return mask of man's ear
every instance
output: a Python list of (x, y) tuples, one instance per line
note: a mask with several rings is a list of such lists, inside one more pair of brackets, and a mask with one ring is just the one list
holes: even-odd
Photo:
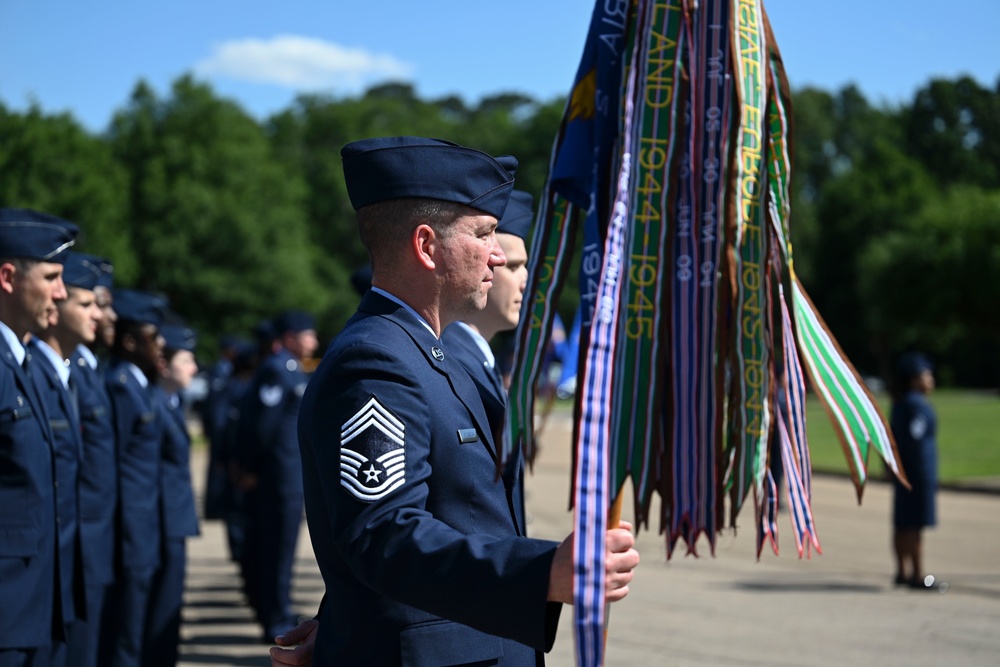
[(14, 277), (17, 273), (17, 269), (11, 262), (6, 262), (0, 265), (0, 289), (5, 293), (9, 294), (13, 293), (14, 288), (13, 283)]
[(433, 271), (436, 267), (436, 258), (439, 251), (439, 239), (432, 227), (426, 224), (420, 224), (415, 229), (411, 237), (412, 247), (419, 264), (428, 270)]
[(130, 353), (134, 353), (136, 351), (138, 342), (134, 334), (127, 332), (122, 334), (122, 340), (121, 345), (122, 349)]

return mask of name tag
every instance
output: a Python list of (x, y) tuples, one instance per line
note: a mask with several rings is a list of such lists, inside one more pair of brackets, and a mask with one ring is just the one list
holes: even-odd
[(478, 440), (478, 434), (475, 428), (471, 428), (467, 429), (458, 429), (458, 436), (460, 444), (465, 444), (479, 441)]

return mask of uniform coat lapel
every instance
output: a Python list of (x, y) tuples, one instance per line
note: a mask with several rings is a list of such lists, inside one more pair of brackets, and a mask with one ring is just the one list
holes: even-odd
[(411, 338), (430, 366), (447, 377), (454, 393), (465, 406), (471, 415), (483, 441), (493, 459), (497, 460), (497, 450), (489, 420), (481, 399), (479, 391), (458, 360), (448, 355), (442, 343), (406, 308), (374, 291), (368, 290), (359, 307), (359, 311), (384, 317), (400, 326)]

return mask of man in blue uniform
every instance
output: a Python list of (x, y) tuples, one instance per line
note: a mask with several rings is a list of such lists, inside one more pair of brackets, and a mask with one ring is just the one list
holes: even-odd
[(27, 209), (0, 209), (0, 470), (4, 471), (0, 485), (0, 667), (17, 667), (58, 663), (65, 650), (65, 631), (59, 557), (58, 511), (63, 493), (56, 484), (58, 473), (54, 440), (41, 390), (31, 379), (31, 361), (24, 346), (32, 330), (44, 328), (56, 313), (56, 302), (67, 298), (62, 276), (66, 252), (76, 239), (77, 227), (50, 215)]
[(298, 453), (297, 422), (301, 398), (309, 379), (301, 363), (312, 356), (317, 346), (314, 321), (310, 314), (300, 311), (288, 311), (277, 317), (273, 324), (278, 348), (262, 362), (243, 401), (238, 455), (247, 488), (245, 500), (248, 521), (244, 557), (244, 576), (248, 597), (263, 630), (262, 639), (269, 644), (273, 637), (295, 626), (299, 621), (292, 611), (290, 595), (293, 562), (302, 519), (303, 500), (301, 463)]
[[(506, 261), (494, 232), (510, 198), (516, 161), (440, 141), (410, 136), (355, 141), (342, 149), (348, 191), (357, 213), (361, 238), (372, 259), (372, 286), (353, 317), (326, 353), (304, 396), (299, 427), (309, 531), (328, 593), (321, 607), (315, 647), (315, 663), (344, 665), (463, 664), (535, 665), (553, 642), (561, 602), (572, 602), (572, 539), (559, 543), (520, 537), (503, 481), (497, 480), (498, 450), (480, 394), (470, 377), (439, 340), (442, 328), (483, 308), (495, 268)], [(630, 532), (617, 528), (608, 532), (608, 600), (623, 598), (638, 558)]]
[(199, 534), (199, 529), (190, 472), (190, 440), (180, 393), (189, 387), (198, 369), (194, 355), (196, 340), (193, 330), (181, 323), (166, 323), (159, 329), (164, 340), (163, 354), (158, 366), (158, 373), (151, 389), (154, 404), (163, 423), (159, 483), (161, 532), (160, 566), (153, 578), (146, 621), (143, 667), (173, 667), (177, 660), (186, 564), (186, 538)]
[[(498, 333), (516, 328), (527, 279), (527, 254), (526, 243), (534, 218), (530, 193), (514, 190), (504, 213), (496, 228), (496, 237), (506, 259), (505, 265), (494, 267), (493, 281), (484, 309), (470, 314), (465, 320), (448, 325), (440, 336), (446, 350), (457, 359), (471, 376), (481, 396), (496, 443), (502, 437), (506, 398), (506, 388), (489, 341)], [(312, 618), (276, 640), (285, 647), (303, 642), (292, 650), (272, 649), (273, 664), (303, 664), (311, 660), (314, 648), (312, 641), (318, 621)], [(523, 467), (519, 452), (515, 452), (504, 467), (503, 480), (520, 534), (525, 535), (527, 525), (524, 507)], [(352, 285), (362, 297), (371, 286), (371, 265), (365, 265), (351, 274)]]
[(204, 519), (224, 519), (227, 507), (227, 491), (228, 473), (223, 462), (223, 439), (228, 416), (225, 401), (228, 385), (233, 372), (235, 358), (241, 346), (241, 341), (234, 336), (222, 336), (219, 346), (219, 358), (208, 372), (208, 391), (198, 410), (203, 432), (209, 448), (209, 464), (207, 469), (203, 509)]
[(117, 453), (119, 490), (117, 508), (118, 541), (115, 563), (115, 581), (107, 597), (103, 616), (99, 652), (99, 665), (115, 667), (139, 667), (142, 663), (144, 630), (149, 595), (154, 574), (160, 563), (159, 468), (163, 423), (153, 404), (149, 388), (149, 378), (154, 376), (161, 356), (163, 340), (158, 331), (166, 310), (165, 301), (153, 294), (136, 290), (114, 290), (114, 302), (117, 316), (115, 340), (105, 378), (112, 408)]
[[(86, 605), (85, 611), (72, 626), (67, 651), (78, 667), (96, 667), (101, 615), (107, 591), (114, 578), (115, 510), (117, 499), (117, 469), (114, 433), (111, 417), (111, 406), (98, 360), (92, 349), (101, 343), (101, 331), (108, 321), (113, 331), (115, 318), (108, 295), (102, 303), (97, 296), (101, 289), (110, 294), (113, 270), (107, 259), (71, 252), (64, 275), (69, 298), (59, 304), (59, 320), (55, 328), (64, 355), (70, 349), (69, 363), (70, 377), (75, 383), (78, 402), (82, 445), (79, 480), (79, 517)], [(93, 326), (94, 309), (98, 315), (97, 326)]]
[(929, 359), (921, 353), (910, 352), (901, 356), (897, 363), (891, 419), (891, 426), (900, 456), (900, 462), (911, 485), (909, 490), (896, 479), (894, 483), (893, 540), (896, 563), (896, 585), (908, 585), (916, 590), (943, 590), (934, 575), (924, 575), (922, 557), (922, 533), (924, 528), (936, 525), (937, 463), (936, 431), (937, 427), (936, 414), (926, 397), (934, 390), (933, 367)]
[[(76, 619), (87, 619), (87, 604), (85, 598), (81, 523), (79, 515), (79, 484), (83, 454), (82, 428), (79, 397), (80, 387), (71, 373), (68, 359), (80, 343), (94, 338), (101, 315), (92, 291), (100, 274), (100, 268), (80, 253), (69, 252), (64, 267), (63, 280), (67, 290), (67, 298), (57, 303), (57, 313), (49, 321), (47, 327), (34, 330), (29, 346), (33, 361), (33, 380), (47, 401), (46, 407), (56, 447), (56, 481), (60, 490), (58, 506), (60, 551), (59, 555), (63, 618), (71, 644)], [(76, 665), (76, 655), (68, 651)]]

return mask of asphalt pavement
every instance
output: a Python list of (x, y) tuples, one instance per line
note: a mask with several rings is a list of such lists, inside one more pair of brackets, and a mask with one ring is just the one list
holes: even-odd
[[(894, 586), (890, 539), (891, 486), (874, 480), (866, 486), (861, 505), (847, 477), (814, 476), (812, 509), (823, 553), (798, 558), (787, 513), (779, 514), (779, 556), (767, 549), (756, 558), (752, 506), (742, 509), (738, 529), (719, 533), (713, 553), (705, 537), (697, 545), (698, 556), (687, 555), (680, 547), (668, 561), (663, 537), (654, 529), (640, 531), (637, 540), (642, 559), (628, 597), (611, 607), (605, 665), (637, 667), (738, 665), (836, 666), (1000, 665), (1000, 494), (942, 489), (938, 496), (939, 526), (925, 532), (925, 569), (947, 583), (947, 593), (917, 591)], [(259, 643), (259, 631), (240, 593), (236, 567), (228, 558), (221, 522), (202, 522), (202, 535), (189, 541), (189, 564), (182, 631), (181, 667), (210, 665), (261, 666), (270, 664), (266, 646)], [(573, 518), (569, 510), (570, 421), (566, 414), (554, 413), (544, 425), (539, 456), (526, 482), (529, 535), (560, 540), (570, 532)], [(324, 591), (304, 521), (295, 568), (293, 600), (300, 615), (313, 616)], [(575, 664), (572, 607), (563, 610), (556, 644), (545, 663), (550, 667), (569, 667)], [(199, 489), (204, 478), (205, 455), (197, 451), (192, 458), (194, 478)], [(626, 501), (623, 518), (630, 519), (633, 510)]]

